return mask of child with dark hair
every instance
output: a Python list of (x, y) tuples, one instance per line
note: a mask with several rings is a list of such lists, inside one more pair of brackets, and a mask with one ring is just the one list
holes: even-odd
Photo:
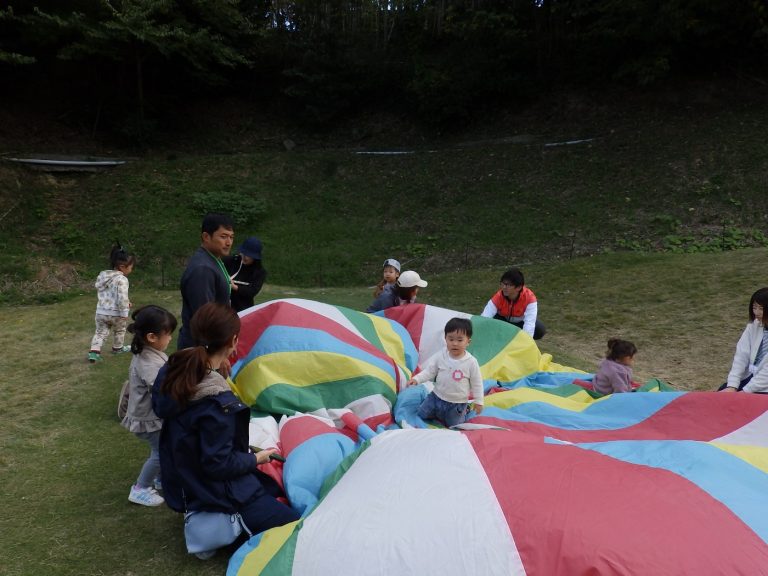
[(129, 315), (130, 303), (128, 294), (129, 284), (127, 277), (132, 271), (135, 263), (135, 256), (126, 252), (118, 242), (112, 249), (110, 256), (110, 264), (113, 269), (103, 271), (99, 274), (95, 283), (98, 300), (95, 318), (96, 331), (92, 339), (88, 360), (91, 364), (102, 360), (101, 349), (103, 343), (109, 335), (111, 329), (113, 332), (113, 343), (112, 350), (113, 354), (120, 354), (130, 351), (130, 346), (124, 344), (125, 333)]
[(168, 359), (165, 353), (178, 322), (172, 313), (161, 307), (152, 304), (139, 309), (132, 314), (134, 322), (126, 329), (134, 335), (131, 345), (133, 356), (129, 370), (127, 411), (121, 425), (149, 444), (151, 452), (144, 464), (135, 484), (131, 488), (128, 499), (134, 503), (147, 506), (158, 506), (165, 501), (155, 490), (160, 487), (160, 467), (159, 444), (162, 421), (153, 411), (152, 406), (151, 390), (158, 372)]
[(489, 300), (481, 314), (482, 316), (505, 321), (514, 325), (526, 332), (535, 340), (541, 339), (546, 332), (546, 328), (538, 318), (538, 305), (536, 296), (531, 289), (526, 286), (523, 273), (517, 268), (510, 268), (503, 273), (500, 279), (500, 288)]
[(417, 272), (408, 270), (402, 273), (397, 279), (394, 286), (382, 292), (371, 304), (365, 311), (371, 313), (377, 312), (392, 307), (414, 303), (416, 300), (419, 289), (427, 286), (428, 282), (422, 279)]
[(731, 392), (740, 391), (755, 393), (768, 393), (768, 311), (768, 286), (755, 291), (750, 299), (748, 316), (749, 322), (745, 328), (738, 342), (726, 383), (721, 386), (720, 390)]
[(163, 419), (163, 429), (160, 441), (160, 455), (165, 499), (170, 508), (180, 512), (214, 512), (239, 513), (247, 529), (253, 534), (300, 519), (298, 513), (276, 498), (285, 496), (276, 481), (257, 467), (268, 462), (274, 450), (250, 451), (249, 443), (250, 408), (235, 395), (226, 379), (217, 371), (223, 362), (236, 350), (241, 325), (239, 315), (228, 305), (211, 302), (200, 307), (191, 318), (190, 329), (193, 346), (178, 351), (171, 355), (167, 364), (159, 373), (153, 387), (153, 407), (157, 415)]
[(427, 361), (423, 370), (408, 381), (407, 386), (434, 381), (434, 388), (420, 405), (418, 415), (423, 419), (438, 419), (449, 428), (466, 421), (470, 391), (474, 402), (476, 414), (480, 414), (483, 409), (483, 381), (477, 359), (466, 350), (471, 341), (472, 325), (470, 319), (454, 318), (449, 320), (444, 329), (446, 344), (446, 348), (437, 353)]
[(378, 298), (385, 290), (396, 289), (396, 284), (401, 272), (401, 266), (399, 261), (391, 258), (385, 260), (382, 269), (382, 278), (376, 286), (373, 294), (374, 298)]
[[(189, 260), (180, 280), (180, 289), (182, 298), (181, 325), (177, 342), (178, 349), (182, 349), (192, 345), (190, 329), (191, 318), (200, 307), (209, 302), (217, 302), (230, 305), (231, 291), (231, 279), (222, 259), (229, 255), (234, 239), (234, 221), (227, 215), (219, 213), (208, 213), (203, 219), (201, 226), (201, 245)], [(222, 369), (228, 374), (230, 363), (225, 362)]]
[(594, 389), (603, 394), (632, 392), (631, 380), (634, 357), (637, 352), (636, 346), (632, 342), (614, 338), (608, 341), (608, 348), (605, 359), (601, 361), (593, 381)]

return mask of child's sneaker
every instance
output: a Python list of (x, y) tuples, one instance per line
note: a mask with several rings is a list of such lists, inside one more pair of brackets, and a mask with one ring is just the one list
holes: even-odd
[(99, 352), (90, 351), (88, 355), (88, 362), (90, 363), (94, 363), (102, 361), (103, 359)]
[(134, 484), (131, 489), (128, 499), (131, 502), (146, 506), (159, 506), (165, 502), (163, 497), (158, 494), (153, 487), (142, 488)]
[(129, 345), (125, 345), (120, 348), (112, 348), (112, 354), (116, 354), (115, 355), (124, 353), (132, 351), (131, 350), (131, 346)]

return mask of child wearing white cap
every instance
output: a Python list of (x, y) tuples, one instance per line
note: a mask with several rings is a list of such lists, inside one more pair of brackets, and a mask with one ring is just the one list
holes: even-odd
[(381, 293), (365, 311), (371, 313), (383, 310), (392, 307), (411, 303), (415, 302), (419, 289), (428, 286), (427, 281), (421, 279), (418, 273), (409, 270), (402, 273), (397, 280), (396, 285), (392, 288)]
[(373, 294), (374, 298), (378, 298), (384, 291), (394, 288), (399, 277), (401, 268), (400, 262), (391, 258), (384, 261), (382, 274), (382, 278), (376, 286)]

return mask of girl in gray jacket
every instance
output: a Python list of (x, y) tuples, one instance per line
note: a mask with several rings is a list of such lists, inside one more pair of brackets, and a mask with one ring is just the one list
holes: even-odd
[(126, 413), (122, 421), (124, 427), (149, 444), (151, 451), (150, 455), (144, 464), (136, 482), (131, 488), (128, 499), (134, 503), (147, 506), (157, 506), (165, 502), (157, 492), (160, 482), (159, 439), (163, 421), (153, 412), (152, 406), (151, 389), (158, 372), (168, 359), (165, 353), (177, 324), (176, 318), (164, 308), (153, 305), (148, 305), (134, 312), (132, 316), (134, 321), (127, 329), (134, 335), (131, 347), (133, 355), (129, 370), (128, 401)]

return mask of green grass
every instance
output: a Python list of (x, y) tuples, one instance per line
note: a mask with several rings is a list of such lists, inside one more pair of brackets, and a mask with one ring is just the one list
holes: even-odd
[[(103, 364), (87, 365), (85, 358), (93, 328), (94, 294), (87, 294), (49, 305), (2, 307), (0, 311), (3, 389), (0, 465), (2, 476), (0, 535), (4, 549), (0, 572), (4, 576), (36, 574), (120, 576), (131, 575), (222, 574), (227, 564), (226, 553), (204, 563), (185, 553), (181, 517), (165, 507), (151, 509), (128, 504), (127, 493), (147, 454), (145, 445), (121, 427), (116, 416), (117, 397), (131, 358), (107, 355)], [(685, 389), (710, 389), (724, 380), (736, 341), (745, 323), (749, 295), (756, 287), (753, 270), (760, 270), (768, 257), (765, 248), (713, 254), (610, 254), (564, 262), (527, 266), (527, 278), (541, 300), (541, 315), (550, 330), (539, 346), (563, 364), (591, 371), (604, 350), (606, 338), (617, 335), (634, 340), (639, 349), (635, 370), (641, 380), (658, 375)], [(429, 286), (419, 297), (424, 302), (477, 314), (497, 285), (500, 269), (482, 268), (429, 276)], [(256, 301), (285, 297), (303, 297), (360, 309), (371, 301), (369, 288), (292, 288), (269, 284)], [(134, 282), (131, 297), (136, 306), (152, 302), (178, 312), (180, 305), (177, 291), (159, 290)]]

